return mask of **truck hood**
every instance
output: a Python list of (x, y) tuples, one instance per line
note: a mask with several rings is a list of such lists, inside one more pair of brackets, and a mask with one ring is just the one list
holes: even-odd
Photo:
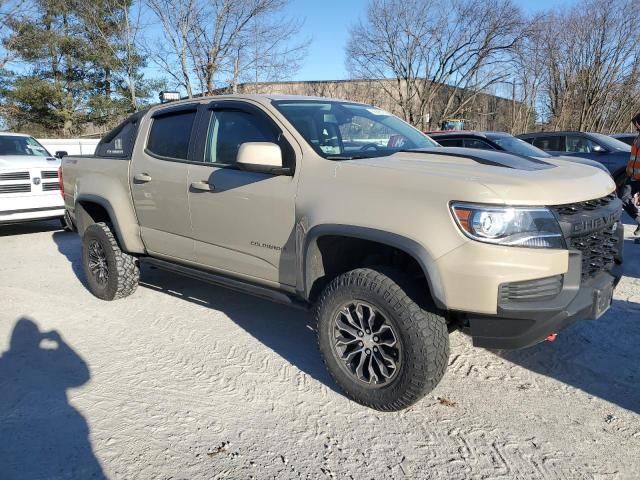
[[(406, 183), (406, 188), (414, 188), (420, 183), (425, 191), (432, 189), (442, 190), (442, 184), (455, 185), (457, 190), (449, 192), (450, 200), (465, 200), (516, 205), (558, 205), (588, 200), (606, 196), (615, 190), (615, 185), (611, 177), (602, 171), (579, 163), (536, 159), (495, 151), (488, 151), (449, 147), (417, 150), (396, 153), (390, 156), (342, 161), (338, 163), (337, 177), (342, 169), (348, 177), (350, 170), (368, 169), (373, 171), (386, 172), (390, 180), (385, 184), (402, 190), (403, 186), (395, 183)], [(470, 197), (478, 193), (480, 185), (485, 187), (482, 192), (482, 198), (464, 198), (468, 192)]]
[(58, 168), (60, 165), (60, 160), (55, 157), (48, 157), (24, 155), (0, 155), (0, 169), (5, 170), (12, 169), (10, 170), (36, 168)]

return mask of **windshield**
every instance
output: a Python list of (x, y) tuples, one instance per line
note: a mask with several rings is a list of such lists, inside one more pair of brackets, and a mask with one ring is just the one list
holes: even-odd
[(536, 147), (518, 138), (510, 136), (502, 135), (491, 136), (487, 134), (487, 137), (496, 143), (507, 152), (530, 157), (550, 157), (551, 155)]
[(16, 155), (21, 156), (38, 156), (45, 157), (50, 156), (49, 152), (38, 142), (34, 138), (25, 136), (0, 135), (0, 156)]
[(603, 134), (595, 133), (588, 133), (602, 145), (609, 150), (615, 150), (627, 152), (630, 152), (631, 146), (621, 141)]
[(351, 158), (364, 158), (386, 156), (401, 150), (438, 147), (439, 145), (421, 132), (395, 116), (378, 108), (362, 104), (334, 101), (288, 100), (272, 102), (275, 106), (318, 153), (326, 158), (332, 159)]

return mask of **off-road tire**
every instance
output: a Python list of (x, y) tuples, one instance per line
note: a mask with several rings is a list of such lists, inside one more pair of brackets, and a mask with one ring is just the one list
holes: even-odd
[[(137, 289), (140, 273), (138, 259), (122, 251), (109, 225), (103, 222), (89, 225), (82, 236), (82, 261), (88, 287), (92, 294), (103, 300), (111, 301), (129, 296)], [(89, 245), (94, 241), (98, 241), (104, 252), (108, 271), (106, 283), (101, 284), (89, 268)]]
[[(319, 348), (328, 371), (347, 397), (361, 404), (380, 411), (397, 411), (412, 405), (434, 389), (442, 378), (448, 364), (449, 340), (446, 321), (430, 300), (423, 301), (408, 293), (412, 290), (411, 282), (398, 271), (381, 267), (355, 269), (337, 277), (323, 290), (316, 305), (315, 314), (317, 323)], [(333, 346), (334, 338), (332, 334), (336, 316), (343, 305), (353, 300), (365, 302), (373, 306), (385, 315), (388, 323), (394, 325), (402, 345), (401, 360), (396, 376), (387, 384), (374, 389), (363, 386), (356, 377), (347, 372)]]

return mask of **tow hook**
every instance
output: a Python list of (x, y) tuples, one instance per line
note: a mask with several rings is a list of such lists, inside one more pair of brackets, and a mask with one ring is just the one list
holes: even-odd
[(547, 341), (551, 342), (555, 341), (558, 334), (556, 333), (551, 333), (553, 334), (549, 334), (546, 338)]

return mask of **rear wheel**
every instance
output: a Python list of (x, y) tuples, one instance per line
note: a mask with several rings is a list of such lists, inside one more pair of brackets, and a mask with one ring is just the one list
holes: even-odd
[(434, 389), (444, 374), (448, 359), (449, 345), (446, 321), (433, 306), (419, 306), (408, 294), (410, 284), (399, 272), (383, 269), (362, 268), (348, 272), (336, 278), (325, 288), (316, 307), (319, 347), (329, 372), (348, 397), (364, 405), (383, 411), (393, 411), (406, 408)]
[(84, 271), (87, 279), (89, 290), (97, 297), (104, 300), (114, 300), (131, 295), (137, 289), (139, 278), (139, 265), (137, 259), (121, 250), (111, 229), (107, 224), (102, 222), (90, 225), (85, 231), (82, 240), (82, 255)]

